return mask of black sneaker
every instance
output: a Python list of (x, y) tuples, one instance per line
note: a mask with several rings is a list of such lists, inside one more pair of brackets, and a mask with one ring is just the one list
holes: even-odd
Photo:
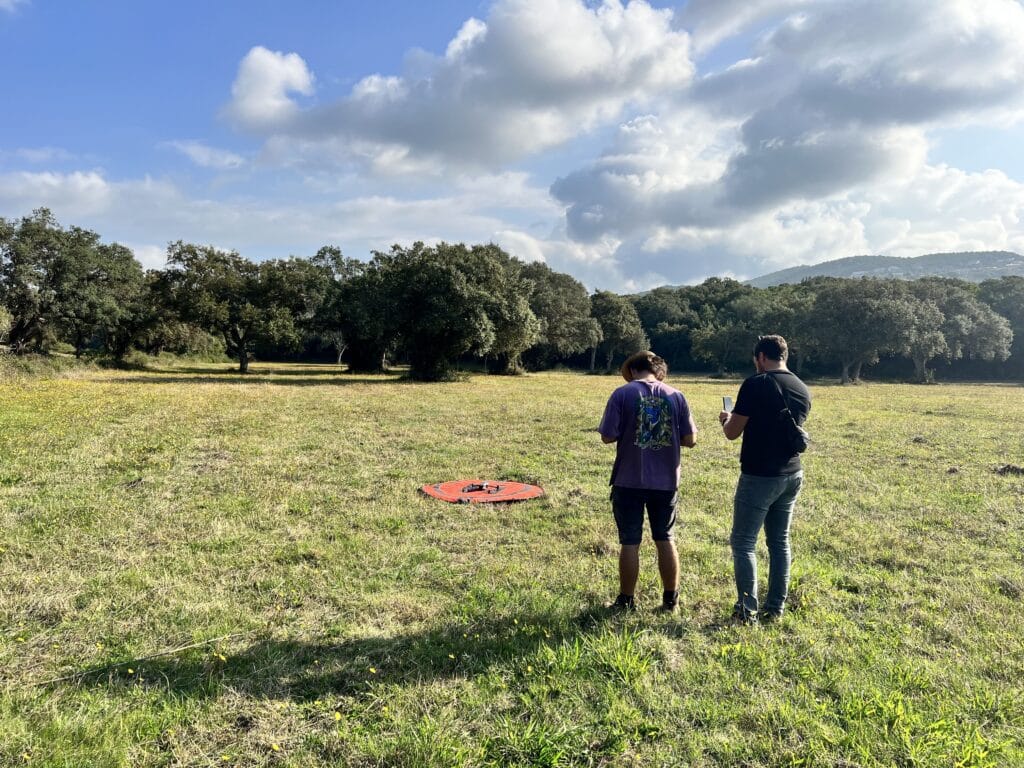
[(636, 611), (636, 606), (634, 596), (630, 595), (619, 594), (613, 603), (609, 607), (609, 611), (616, 613), (631, 612)]
[(766, 624), (772, 624), (781, 622), (784, 614), (780, 611), (766, 611), (761, 614), (761, 621)]
[(742, 609), (736, 608), (733, 612), (729, 620), (731, 624), (741, 626), (758, 625), (758, 618), (756, 613), (751, 613)]
[(655, 609), (655, 612), (660, 613), (675, 613), (678, 609), (678, 591), (665, 591), (663, 594), (663, 600), (661, 605)]

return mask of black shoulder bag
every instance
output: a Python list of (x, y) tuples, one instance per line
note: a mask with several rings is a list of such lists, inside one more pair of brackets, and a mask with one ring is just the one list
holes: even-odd
[(799, 454), (805, 452), (811, 441), (808, 432), (796, 422), (781, 387), (776, 380), (774, 375), (767, 375), (771, 380), (779, 397), (781, 405), (779, 412), (779, 418), (784, 434), (786, 446), (795, 454)]

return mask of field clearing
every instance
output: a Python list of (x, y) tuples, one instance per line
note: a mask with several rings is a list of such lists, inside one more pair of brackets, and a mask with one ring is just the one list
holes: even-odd
[[(680, 507), (681, 612), (668, 618), (651, 613), (661, 598), (650, 541), (641, 550), (640, 610), (635, 616), (608, 618), (600, 608), (615, 595), (617, 545), (606, 485), (614, 450), (593, 432), (616, 378), (551, 372), (515, 378), (477, 376), (451, 384), (414, 384), (389, 376), (345, 376), (332, 366), (256, 364), (247, 378), (214, 364), (154, 371), (90, 371), (62, 378), (0, 382), (0, 766), (399, 766), (508, 765), (679, 766), (1024, 766), (1024, 476), (994, 472), (999, 465), (1024, 464), (1024, 388), (1005, 385), (815, 385), (806, 484), (794, 521), (791, 611), (779, 627), (728, 627), (733, 594), (728, 538), (739, 443), (727, 443), (716, 424), (721, 395), (735, 395), (738, 381), (669, 377), (687, 395), (702, 433), (684, 460)], [(546, 499), (507, 507), (450, 506), (418, 495), (420, 484), (461, 477), (517, 479), (542, 484)]]

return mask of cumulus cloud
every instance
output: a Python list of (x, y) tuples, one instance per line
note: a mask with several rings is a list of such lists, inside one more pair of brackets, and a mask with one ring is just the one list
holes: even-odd
[(105, 178), (97, 171), (77, 171), (70, 173), (40, 172), (20, 172), (0, 174), (0, 202), (5, 208), (23, 212), (28, 209), (44, 206), (67, 211), (69, 216), (78, 218), (87, 217), (105, 209), (109, 206), (112, 198), (112, 190)]
[(244, 166), (246, 161), (242, 156), (227, 150), (212, 147), (200, 141), (191, 140), (167, 142), (167, 145), (189, 158), (192, 162), (201, 167), (219, 170), (231, 170), (238, 169)]
[[(400, 72), (367, 73), (342, 99), (320, 102), (314, 95), (315, 76), (300, 55), (255, 47), (242, 60), (223, 116), (263, 141), (252, 159), (196, 140), (167, 144), (201, 166), (219, 170), (247, 169), (246, 188), (232, 187), (232, 173), (199, 195), (161, 178), (110, 179), (100, 170), (37, 173), (42, 164), (76, 160), (48, 148), (7, 151), (0, 160), (24, 163), (21, 171), (0, 173), (0, 215), (22, 215), (38, 205), (51, 206), (59, 220), (93, 228), (136, 249), (149, 266), (160, 264), (162, 243), (180, 238), (238, 250), (251, 258), (310, 253), (329, 242), (358, 257), (396, 242), (494, 241), (524, 260), (542, 260), (596, 288), (629, 291), (725, 274), (748, 278), (790, 265), (866, 253), (911, 255), (940, 250), (1024, 248), (1024, 185), (997, 171), (966, 173), (929, 156), (934, 129), (1016, 123), (1024, 116), (1024, 7), (1016, 0), (690, 0), (674, 15), (639, 0), (495, 0), (484, 17), (467, 19), (440, 52), (411, 51)], [(261, 202), (258, 189), (271, 185), (288, 203)], [(551, 161), (562, 178), (544, 176)]]
[[(1017, 120), (1024, 110), (1024, 7), (1015, 0), (909, 0), (895, 4), (881, 0), (835, 0), (817, 3), (777, 0), (756, 3), (692, 0), (675, 20), (692, 31), (697, 51), (709, 50), (730, 36), (756, 30), (751, 56), (696, 80), (671, 108), (624, 125), (612, 146), (595, 162), (555, 181), (551, 193), (565, 205), (568, 235), (585, 243), (620, 237), (620, 263), (643, 260), (675, 275), (708, 274), (716, 265), (745, 273), (769, 250), (790, 260), (820, 260), (872, 249), (898, 251), (907, 243), (954, 246), (966, 240), (938, 224), (927, 204), (914, 207), (912, 225), (932, 234), (888, 238), (883, 233), (900, 229), (890, 212), (900, 205), (892, 189), (911, 195), (918, 187), (908, 181), (930, 178), (934, 171), (926, 164), (929, 132), (933, 127)], [(1014, 237), (979, 208), (972, 213), (987, 223), (973, 241), (994, 248)], [(968, 176), (972, 188), (995, 184), (994, 178)], [(743, 247), (736, 235), (751, 239), (752, 247)]]
[(420, 171), (424, 163), (494, 167), (562, 143), (621, 115), (626, 106), (650, 101), (665, 92), (686, 87), (693, 75), (687, 33), (673, 30), (670, 11), (657, 10), (638, 0), (624, 6), (619, 0), (607, 0), (594, 7), (580, 0), (497, 0), (485, 21), (469, 19), (439, 57), (420, 51), (409, 71), (400, 75), (373, 74), (363, 79), (340, 102), (303, 110), (286, 95), (289, 88), (303, 93), (312, 79), (297, 53), (284, 57), (257, 47), (243, 60), (228, 111), (244, 128), (265, 133), (275, 141), (279, 151), (294, 144), (300, 152), (323, 146), (330, 158), (341, 156), (383, 172)]
[(711, 50), (722, 41), (781, 12), (789, 11), (810, 4), (813, 0), (762, 0), (755, 2), (748, 0), (690, 0), (677, 14), (677, 24), (691, 33), (695, 53), (699, 56)]
[(271, 51), (261, 46), (256, 46), (243, 58), (232, 88), (232, 98), (226, 110), (227, 115), (241, 126), (257, 131), (270, 127), (282, 125), (298, 113), (299, 107), (291, 98), (292, 92), (307, 96), (313, 92), (314, 78), (303, 59), (296, 53), (287, 54)]
[[(407, 245), (419, 240), (427, 242), (519, 242), (508, 235), (510, 225), (504, 214), (514, 209), (528, 218), (543, 217), (555, 222), (558, 209), (542, 190), (529, 190), (524, 177), (516, 174), (458, 180), (447, 194), (411, 197), (382, 194), (332, 198), (328, 195), (284, 203), (264, 202), (249, 195), (235, 199), (215, 199), (192, 195), (170, 181), (151, 178), (112, 180), (97, 171), (67, 173), (0, 173), (0, 216), (16, 218), (41, 205), (50, 208), (61, 223), (83, 226), (99, 232), (105, 239), (131, 244), (136, 249), (180, 239), (234, 249), (251, 258), (282, 257), (290, 254), (309, 255), (328, 242), (341, 245), (349, 256), (367, 257), (371, 250), (386, 250), (393, 242)], [(481, 189), (504, 186), (504, 194), (481, 203)], [(159, 263), (152, 251), (141, 250), (148, 266)], [(537, 253), (523, 249), (523, 258), (535, 258)]]
[(743, 280), (796, 264), (806, 264), (860, 254), (912, 256), (941, 251), (1005, 250), (1024, 252), (1024, 185), (997, 171), (970, 173), (940, 165), (922, 165), (911, 177), (891, 180), (826, 200), (795, 201), (772, 210), (712, 226), (656, 226), (622, 239), (616, 249), (605, 260), (605, 274), (619, 274), (624, 282), (631, 279), (646, 288), (659, 284), (693, 282), (710, 275), (731, 275)]

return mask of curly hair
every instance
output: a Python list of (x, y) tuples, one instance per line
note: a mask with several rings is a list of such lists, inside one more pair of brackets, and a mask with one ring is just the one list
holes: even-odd
[(633, 354), (627, 358), (620, 369), (620, 373), (627, 382), (632, 380), (631, 371), (644, 372), (652, 372), (658, 381), (662, 381), (667, 377), (668, 367), (665, 360), (651, 351), (644, 351)]

